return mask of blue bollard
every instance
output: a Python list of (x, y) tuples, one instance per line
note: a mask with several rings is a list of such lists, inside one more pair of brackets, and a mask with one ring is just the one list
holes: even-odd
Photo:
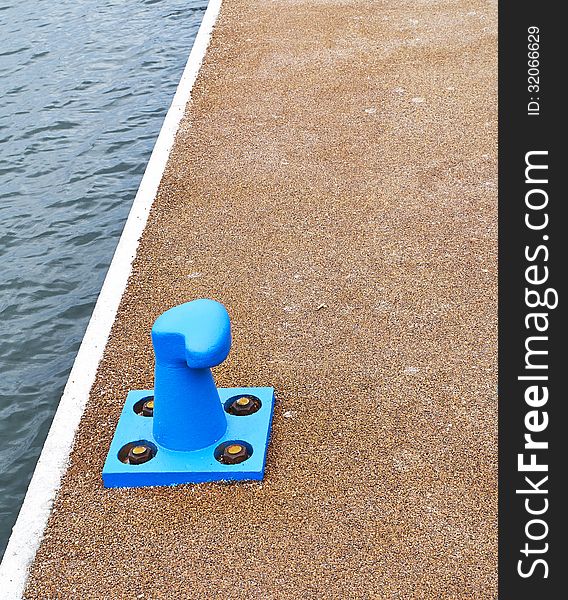
[(231, 343), (230, 319), (223, 305), (212, 300), (201, 299), (174, 307), (158, 317), (151, 331), (155, 355), (155, 389), (129, 392), (115, 432), (103, 470), (104, 487), (135, 487), (226, 480), (257, 480), (263, 478), (274, 404), (274, 389), (269, 387), (241, 388), (217, 388), (210, 369), (223, 362), (229, 354)]
[(227, 427), (227, 421), (210, 368), (216, 366), (227, 358), (231, 344), (231, 337), (229, 316), (224, 306), (212, 300), (196, 300), (173, 308), (159, 316), (152, 329), (152, 338), (156, 362), (155, 375), (153, 430), (155, 440), (162, 446), (173, 450), (188, 451), (208, 446), (221, 438)]

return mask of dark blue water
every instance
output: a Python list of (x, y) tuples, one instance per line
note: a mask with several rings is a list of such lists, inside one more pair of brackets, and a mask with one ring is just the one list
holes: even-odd
[(179, 80), (205, 8), (207, 0), (0, 0), (0, 499), (0, 557), (4, 549), (124, 223), (164, 117)]

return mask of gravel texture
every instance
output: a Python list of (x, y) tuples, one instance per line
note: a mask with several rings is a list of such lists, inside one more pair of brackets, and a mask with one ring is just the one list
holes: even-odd
[[(497, 595), (496, 290), (496, 5), (494, 1), (226, 0), (138, 253), (133, 272), (79, 430), (74, 451), (28, 583), (27, 599), (317, 599), (490, 599)], [(104, 490), (100, 473), (127, 390), (152, 387), (153, 358), (149, 333), (153, 320), (166, 308), (199, 297), (212, 297), (226, 304), (233, 320), (234, 346), (228, 360), (215, 371), (219, 386), (274, 385), (278, 394), (266, 475), (263, 483), (221, 484), (130, 490)]]

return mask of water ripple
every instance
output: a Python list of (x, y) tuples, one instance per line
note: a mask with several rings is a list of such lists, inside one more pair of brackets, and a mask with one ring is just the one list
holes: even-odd
[(1, 556), (40, 451), (120, 233), (203, 14), (207, 0), (59, 0), (0, 0), (0, 277), (0, 335), (2, 383), (0, 400), (0, 551)]

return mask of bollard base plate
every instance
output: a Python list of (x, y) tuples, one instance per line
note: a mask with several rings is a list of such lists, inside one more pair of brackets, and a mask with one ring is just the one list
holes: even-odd
[[(252, 395), (258, 397), (262, 404), (260, 409), (253, 414), (244, 416), (227, 414), (227, 429), (224, 435), (211, 446), (190, 452), (173, 451), (162, 447), (154, 440), (152, 432), (153, 418), (140, 415), (135, 412), (134, 405), (142, 399), (152, 395), (152, 390), (131, 391), (128, 395), (113, 438), (102, 473), (104, 487), (134, 487), (161, 486), (220, 481), (261, 480), (264, 476), (267, 448), (269, 440), (274, 404), (274, 389), (269, 387), (255, 387), (251, 388), (218, 388), (222, 405), (235, 395)], [(220, 444), (231, 441), (243, 442), (252, 447), (252, 455), (246, 460), (237, 464), (223, 464), (216, 459), (215, 451)], [(119, 453), (124, 446), (133, 442), (145, 442), (156, 448), (155, 456), (150, 460), (141, 464), (129, 464), (119, 460)]]

